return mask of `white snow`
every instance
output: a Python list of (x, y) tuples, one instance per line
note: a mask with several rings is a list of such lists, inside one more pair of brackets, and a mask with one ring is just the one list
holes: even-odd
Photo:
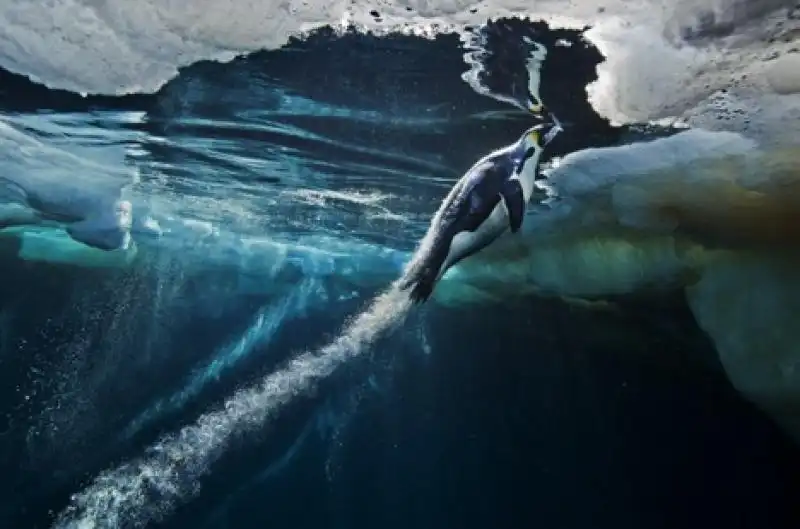
[[(377, 31), (402, 28), (426, 36), (444, 30), (460, 31), (466, 24), (481, 24), (488, 18), (517, 15), (545, 19), (556, 25), (576, 27), (592, 24), (590, 37), (609, 58), (601, 68), (601, 79), (590, 91), (593, 104), (603, 114), (616, 121), (645, 120), (685, 114), (702, 122), (712, 122), (706, 115), (728, 111), (709, 107), (706, 100), (720, 88), (733, 88), (749, 107), (749, 121), (762, 120), (759, 93), (775, 91), (786, 94), (785, 80), (764, 82), (765, 60), (784, 56), (795, 47), (800, 21), (787, 18), (785, 9), (769, 13), (787, 3), (781, 0), (636, 0), (530, 1), (412, 0), (369, 2), (362, 0), (194, 0), (189, 3), (177, 0), (49, 0), (42, 2), (7, 0), (0, 5), (0, 65), (49, 86), (84, 93), (118, 94), (155, 91), (185, 66), (202, 59), (226, 60), (255, 50), (281, 47), (289, 37), (324, 24), (356, 23)], [(697, 31), (712, 12), (718, 25), (733, 23), (736, 29), (730, 36), (693, 40), (691, 46), (681, 40), (682, 32)], [(796, 93), (777, 104), (782, 108), (799, 107)], [(768, 110), (770, 118), (781, 120), (782, 113)], [(381, 17), (377, 22), (369, 12), (377, 11)], [(786, 59), (789, 66), (796, 65), (798, 59)], [(774, 100), (765, 106), (774, 108)]]

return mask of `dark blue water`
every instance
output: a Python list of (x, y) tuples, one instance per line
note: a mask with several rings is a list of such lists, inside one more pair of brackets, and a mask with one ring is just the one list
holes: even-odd
[[(765, 417), (730, 389), (708, 340), (697, 328), (680, 295), (674, 297), (620, 300), (616, 310), (603, 311), (538, 297), (479, 309), (426, 308), (323, 383), (315, 394), (294, 400), (265, 429), (240, 439), (213, 466), (200, 491), (155, 526), (166, 528), (457, 528), (777, 528), (797, 526), (800, 459), (796, 447)], [(92, 99), (47, 89), (3, 71), (0, 107), (7, 116), (40, 117), (101, 130), (105, 142), (137, 143), (144, 193), (223, 199), (220, 189), (238, 189), (251, 199), (248, 223), (230, 225), (241, 233), (276, 232), (290, 241), (315, 232), (410, 251), (449, 185), (482, 153), (514, 140), (531, 118), (509, 105), (476, 93), (459, 77), (466, 69), (458, 37), (448, 34), (431, 41), (411, 37), (337, 36), (325, 30), (276, 50), (257, 53), (227, 64), (201, 63), (188, 68), (155, 95)], [(272, 278), (274, 290), (244, 289), (250, 269), (186, 266), (197, 254), (149, 247), (127, 269), (93, 270), (7, 258), (1, 260), (0, 411), (0, 526), (43, 529), (97, 473), (137, 455), (162, 434), (189, 423), (237, 389), (261, 379), (295, 351), (322, 346), (383, 285), (357, 286), (326, 275), (308, 287), (303, 268), (287, 268)], [(553, 49), (543, 68), (542, 99), (573, 128), (556, 142), (550, 156), (590, 146), (617, 144), (671, 131), (613, 127), (592, 112), (583, 92), (602, 56), (590, 46)], [(307, 302), (280, 321), (271, 340), (253, 347), (178, 403), (147, 415), (157, 401), (179, 393), (226, 345), (239, 339), (257, 313), (305, 287)], [(578, 35), (518, 20), (487, 31), (486, 87), (513, 97), (521, 84), (519, 36), (527, 31), (546, 45)], [(329, 201), (322, 205), (275, 200), (277, 192), (298, 189), (390, 193), (387, 209), (404, 212), (403, 217), (375, 217), (368, 207)], [(144, 115), (136, 122), (114, 118), (130, 111)], [(204, 212), (187, 201), (178, 203), (188, 212)]]

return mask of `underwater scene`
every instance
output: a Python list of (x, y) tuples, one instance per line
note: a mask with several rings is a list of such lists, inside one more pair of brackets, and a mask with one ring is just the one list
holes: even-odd
[(800, 521), (800, 3), (778, 0), (428, 1), (416, 0), (303, 2), (60, 0), (40, 4), (9, 0), (0, 6), (0, 413), (0, 529), (515, 528), (570, 529), (797, 528)]

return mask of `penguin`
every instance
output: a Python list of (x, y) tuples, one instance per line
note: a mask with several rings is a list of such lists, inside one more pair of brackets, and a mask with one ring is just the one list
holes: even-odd
[(437, 283), (448, 269), (491, 244), (508, 229), (515, 234), (520, 230), (528, 201), (533, 193), (540, 157), (544, 149), (562, 129), (554, 116), (548, 122), (539, 124), (526, 130), (517, 142), (489, 154), (475, 163), (453, 187), (434, 216), (427, 232), (398, 285), (403, 292), (410, 289), (409, 297), (415, 304), (424, 303), (431, 295)]

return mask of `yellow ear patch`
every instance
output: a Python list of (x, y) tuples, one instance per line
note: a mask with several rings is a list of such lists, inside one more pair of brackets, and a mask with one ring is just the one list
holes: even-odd
[(540, 132), (535, 130), (530, 132), (528, 136), (531, 141), (538, 146), (540, 138)]

